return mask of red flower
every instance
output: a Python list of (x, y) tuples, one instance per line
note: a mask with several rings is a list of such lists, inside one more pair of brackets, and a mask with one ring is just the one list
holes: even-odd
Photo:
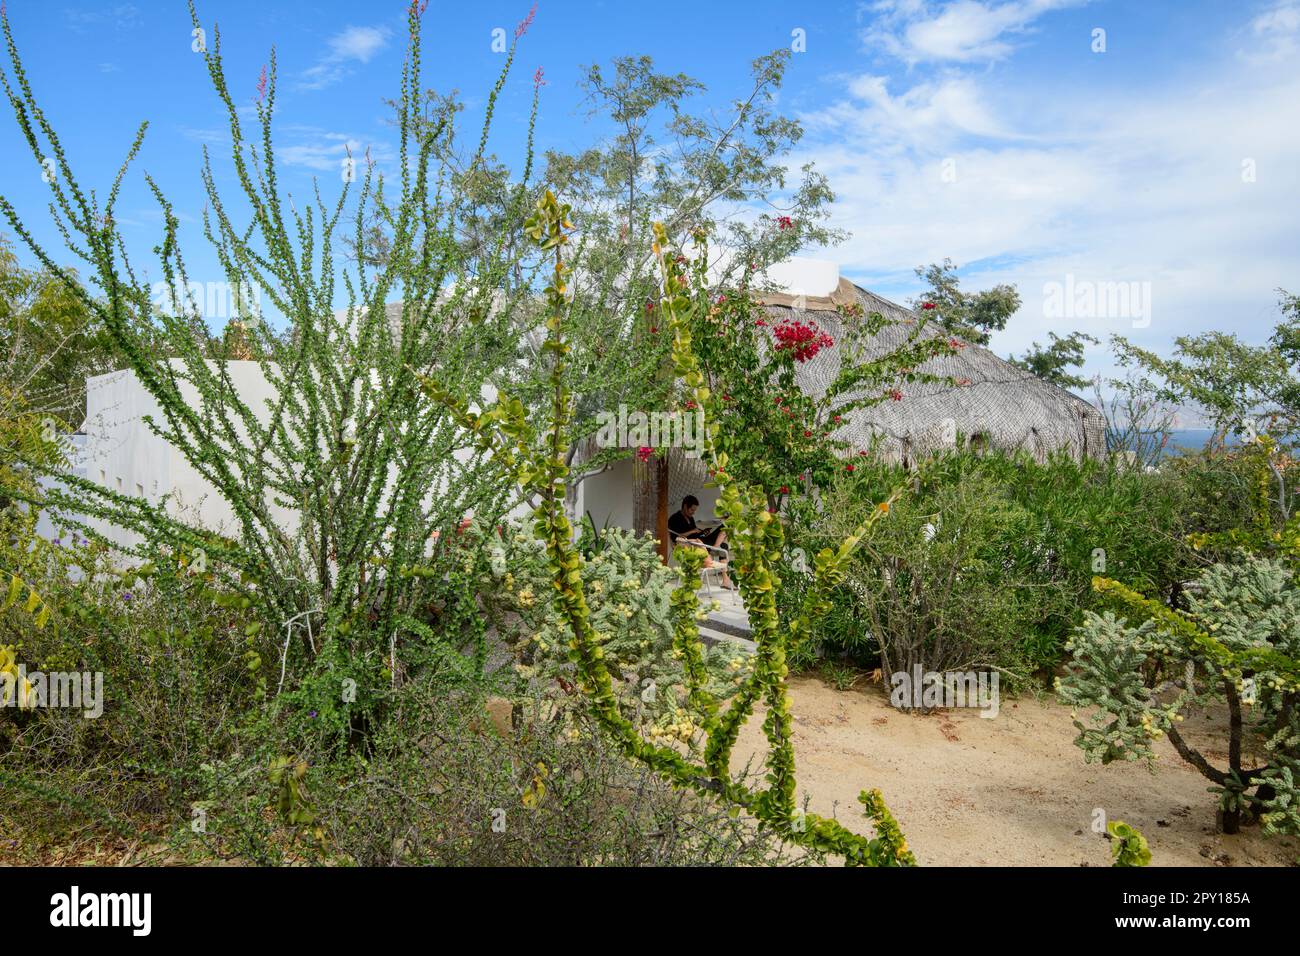
[(926, 302), (922, 303), (922, 310), (932, 310), (936, 308), (935, 304), (931, 302)]
[(636, 455), (639, 460), (643, 463), (647, 462), (653, 455), (655, 450), (653, 447), (642, 446), (637, 449)]
[(889, 397), (896, 402), (901, 401), (903, 397), (903, 393), (896, 388), (889, 393)]
[(779, 492), (784, 495), (789, 493), (789, 487), (784, 485), (780, 487)]
[(541, 85), (545, 85), (546, 82), (543, 78), (544, 73), (543, 68), (539, 66), (535, 72), (533, 79), (534, 87), (538, 89)]
[(794, 220), (789, 216), (782, 216), (777, 219), (778, 226), (781, 231), (784, 231), (794, 227)]
[(779, 322), (773, 326), (773, 333), (776, 340), (778, 351), (790, 351), (795, 361), (802, 362), (812, 358), (822, 349), (834, 345), (834, 340), (813, 324), (795, 319), (788, 319)]
[(651, 326), (649, 330), (651, 334), (657, 334), (657, 326)]
[(955, 338), (950, 338), (948, 343), (951, 348), (955, 350), (965, 349), (966, 345)]
[(845, 470), (848, 472), (854, 472), (855, 468), (854, 464), (848, 464)]
[(858, 455), (861, 457), (867, 457), (868, 453), (866, 450), (859, 450)]
[(838, 415), (835, 415), (833, 419), (834, 422), (838, 423), (842, 420), (842, 416)]
[(809, 430), (805, 430), (803, 434), (805, 438), (811, 437), (813, 433)]
[(729, 393), (725, 393), (722, 395), (722, 399), (724, 402), (733, 400)]

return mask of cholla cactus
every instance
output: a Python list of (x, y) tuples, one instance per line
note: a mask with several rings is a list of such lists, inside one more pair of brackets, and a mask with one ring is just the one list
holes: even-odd
[[(618, 528), (603, 531), (601, 549), (583, 564), (583, 578), (593, 627), (600, 641), (606, 665), (621, 678), (618, 688), (621, 708), (626, 716), (646, 726), (647, 735), (692, 744), (699, 726), (684, 710), (690, 686), (686, 671), (695, 661), (683, 653), (676, 639), (679, 612), (674, 590), (678, 575), (662, 564), (653, 541)], [(511, 539), (513, 546), (501, 559), (496, 601), (518, 618), (504, 630), (514, 642), (518, 661), (515, 669), (525, 680), (571, 687), (578, 681), (570, 655), (571, 629), (550, 595), (555, 591), (543, 556), (524, 541)], [(729, 697), (749, 670), (745, 656), (736, 648), (720, 646), (704, 651), (699, 659), (701, 686), (717, 700)], [(692, 589), (687, 614), (701, 613)]]
[[(1245, 557), (1239, 563), (1213, 565), (1194, 584), (1188, 613), (1171, 611), (1112, 581), (1097, 579), (1094, 586), (1119, 604), (1127, 616), (1141, 620), (1135, 627), (1112, 612), (1088, 613), (1067, 647), (1075, 654), (1067, 677), (1057, 682), (1061, 700), (1076, 709), (1094, 709), (1087, 724), (1076, 717), (1077, 741), (1087, 760), (1156, 760), (1152, 742), (1166, 735), (1180, 756), (1213, 782), (1219, 796), (1225, 832), (1236, 832), (1243, 814), (1257, 816), (1271, 832), (1300, 833), (1295, 772), (1300, 755), (1300, 718), (1296, 706), (1300, 682), (1300, 591), (1287, 567), (1276, 561)], [(1214, 704), (1227, 706), (1228, 768), (1216, 768), (1183, 738), (1178, 728), (1185, 711)]]

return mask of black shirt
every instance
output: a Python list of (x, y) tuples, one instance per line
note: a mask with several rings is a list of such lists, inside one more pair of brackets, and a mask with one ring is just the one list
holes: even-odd
[(680, 510), (669, 517), (668, 522), (669, 531), (675, 536), (681, 536), (693, 531), (697, 530), (697, 525), (693, 518), (687, 516)]

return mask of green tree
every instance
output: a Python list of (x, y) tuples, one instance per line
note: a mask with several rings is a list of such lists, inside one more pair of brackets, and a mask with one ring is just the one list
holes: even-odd
[(1121, 336), (1113, 339), (1118, 361), (1135, 372), (1162, 401), (1193, 406), (1207, 413), (1219, 433), (1253, 436), (1254, 431), (1266, 431), (1288, 445), (1294, 442), (1300, 429), (1300, 297), (1278, 289), (1281, 319), (1264, 345), (1249, 345), (1235, 334), (1216, 331), (1176, 338), (1172, 356), (1165, 358), (1138, 347)]
[(991, 332), (1005, 329), (1008, 319), (1020, 308), (1021, 300), (1015, 286), (1002, 284), (973, 294), (961, 289), (956, 265), (946, 257), (943, 262), (915, 268), (915, 273), (927, 283), (928, 289), (912, 305), (932, 314), (945, 330), (958, 337), (981, 345), (989, 344)]
[[(22, 268), (6, 236), (0, 235), (0, 379), (12, 394), (22, 394), (26, 413), (54, 417), (69, 427), (79, 427), (84, 416), (85, 378), (111, 370), (113, 363), (112, 343), (105, 329), (79, 295), (48, 269)], [(76, 273), (69, 271), (68, 278), (76, 283)]]
[(1062, 338), (1052, 332), (1048, 333), (1049, 343), (1045, 348), (1035, 341), (1021, 358), (1010, 358), (1011, 364), (1030, 372), (1045, 381), (1063, 388), (1085, 388), (1092, 379), (1072, 373), (1067, 369), (1081, 367), (1084, 361), (1083, 354), (1085, 342), (1095, 345), (1099, 343), (1095, 337), (1076, 331)]

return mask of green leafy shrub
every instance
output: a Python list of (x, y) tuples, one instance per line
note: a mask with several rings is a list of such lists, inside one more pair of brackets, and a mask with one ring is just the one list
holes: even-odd
[[(845, 649), (861, 654), (877, 654), (884, 672), (942, 671), (999, 668), (1010, 681), (1027, 681), (1035, 663), (1024, 654), (1024, 635), (1050, 614), (1057, 613), (1068, 596), (1059, 583), (1045, 582), (1046, 549), (1034, 550), (1036, 517), (1010, 499), (987, 478), (976, 476), (962, 482), (937, 485), (931, 495), (906, 495), (891, 509), (890, 518), (850, 561), (839, 593), (851, 610), (852, 626)], [(824, 498), (821, 525), (827, 537), (833, 537), (862, 510), (855, 506), (860, 489), (845, 481)]]
[[(834, 592), (832, 610), (819, 622), (811, 651), (844, 656), (871, 667), (879, 661), (881, 629), (892, 629), (905, 646), (946, 646), (945, 661), (967, 658), (1003, 668), (1013, 681), (1058, 664), (1069, 632), (1095, 602), (1090, 580), (1101, 572), (1155, 593), (1170, 595), (1205, 562), (1185, 538), (1192, 527), (1184, 508), (1190, 485), (1178, 472), (1143, 473), (1105, 462), (1056, 456), (1041, 464), (1028, 456), (955, 452), (933, 458), (917, 471), (862, 458), (852, 474), (843, 475), (818, 503), (797, 499), (788, 506), (792, 544), (805, 554), (815, 550), (871, 508), (885, 488), (910, 481), (909, 494), (875, 544), (855, 558), (844, 587)], [(862, 626), (868, 615), (878, 626)]]
[(1113, 842), (1112, 850), (1114, 859), (1113, 867), (1142, 867), (1148, 865), (1152, 856), (1149, 846), (1145, 838), (1137, 829), (1122, 821), (1111, 821), (1107, 826), (1107, 832)]

